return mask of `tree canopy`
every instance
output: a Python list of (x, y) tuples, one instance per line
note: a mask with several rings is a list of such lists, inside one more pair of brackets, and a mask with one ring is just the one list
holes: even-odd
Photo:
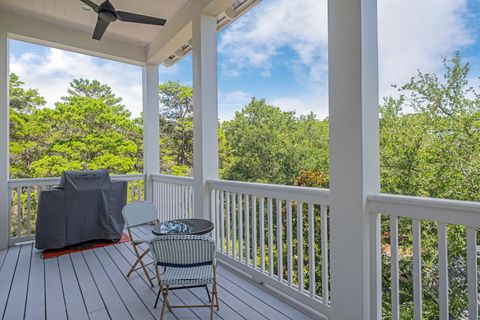
[[(58, 102), (53, 109), (47, 108), (40, 108), (46, 102), (35, 90), (22, 88), (23, 84), (17, 79), (15, 83), (17, 96), (10, 108), (10, 131), (11, 177), (35, 177), (58, 176), (65, 170), (97, 169), (103, 168), (115, 173), (122, 173), (141, 172), (143, 168), (143, 155), (142, 128), (135, 119), (131, 119), (131, 113), (123, 106), (118, 104), (122, 98), (116, 98), (109, 87), (101, 84), (97, 81), (75, 80), (70, 84), (69, 95), (62, 98), (63, 102)], [(17, 105), (30, 107), (22, 107), (18, 108)]]

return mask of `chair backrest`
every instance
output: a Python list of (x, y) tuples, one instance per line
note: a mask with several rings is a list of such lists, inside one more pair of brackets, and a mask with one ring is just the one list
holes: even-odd
[(175, 235), (168, 235), (156, 237), (150, 241), (150, 249), (153, 255), (154, 261), (158, 266), (177, 267), (194, 267), (198, 266), (211, 265), (215, 263), (215, 255), (216, 253), (215, 244), (211, 238), (205, 235), (183, 235), (177, 234)]
[(144, 224), (152, 222), (157, 220), (158, 218), (157, 210), (154, 203), (146, 201), (141, 201), (139, 202), (133, 202), (127, 205), (122, 209), (122, 213), (126, 224), (128, 228), (133, 227)]

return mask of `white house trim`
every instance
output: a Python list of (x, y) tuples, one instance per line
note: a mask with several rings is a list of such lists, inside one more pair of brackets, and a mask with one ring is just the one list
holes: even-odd
[(376, 0), (329, 0), (328, 30), (329, 34), (329, 95), (330, 149), (331, 251), (331, 318), (341, 320), (375, 319), (375, 315), (370, 316), (370, 215), (367, 206), (367, 194), (379, 192), (379, 139), (378, 98), (378, 58)]
[(193, 49), (193, 85), (194, 93), (193, 102), (194, 106), (193, 110), (194, 116), (194, 161), (193, 165), (194, 173), (194, 213), (196, 217), (210, 219), (209, 202), (209, 189), (207, 183), (207, 179), (218, 179), (218, 104), (217, 61), (216, 22), (216, 16), (199, 15), (193, 22), (193, 37), (192, 41)]
[(9, 56), (7, 32), (0, 25), (0, 249), (5, 249), (8, 245), (10, 226), (9, 222), (10, 208), (8, 188), (9, 168)]
[(158, 65), (145, 65), (142, 70), (143, 76), (143, 137), (144, 147), (143, 151), (144, 155), (145, 191), (145, 199), (151, 201), (153, 196), (152, 194), (153, 190), (150, 175), (160, 173), (160, 147), (159, 124), (159, 70)]

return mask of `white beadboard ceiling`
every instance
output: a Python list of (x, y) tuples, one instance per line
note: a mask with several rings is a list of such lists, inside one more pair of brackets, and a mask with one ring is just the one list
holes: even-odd
[[(83, 31), (91, 33), (93, 32), (97, 18), (96, 14), (93, 10), (87, 11), (82, 8), (85, 5), (79, 0), (0, 0), (0, 11), (3, 11), (56, 24), (60, 26), (66, 26)], [(167, 19), (167, 22), (177, 15), (189, 2), (194, 0), (110, 0), (117, 10), (131, 12), (163, 18)], [(105, 33), (105, 37), (125, 41), (143, 46), (152, 41), (155, 37), (161, 31), (163, 27), (117, 21), (111, 24)], [(104, 0), (91, 0), (99, 5)]]

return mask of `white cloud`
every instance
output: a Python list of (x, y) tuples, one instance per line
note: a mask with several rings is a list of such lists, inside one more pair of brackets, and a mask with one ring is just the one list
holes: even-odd
[(82, 78), (95, 79), (110, 86), (115, 94), (123, 98), (123, 102), (135, 117), (139, 115), (142, 109), (142, 76), (140, 67), (130, 65), (113, 61), (100, 59), (89, 56), (51, 48), (46, 48), (44, 54), (30, 53), (28, 52), (18, 57), (14, 56), (11, 57), (10, 70), (18, 74), (21, 80), (25, 82), (27, 87), (39, 89), (40, 94), (46, 98), (47, 102), (47, 107), (53, 107), (56, 102), (60, 101), (61, 97), (67, 94), (67, 89), (70, 82), (76, 78)]
[(219, 91), (219, 117), (222, 121), (225, 120), (229, 120), (233, 118), (235, 114), (235, 111), (239, 110), (244, 106), (249, 103), (253, 95), (242, 91), (225, 92)]
[[(327, 70), (327, 0), (317, 0), (293, 1), (289, 0), (263, 0), (259, 5), (224, 31), (220, 39), (219, 46), (220, 54), (226, 58), (222, 66), (225, 75), (238, 76), (250, 68), (257, 68), (264, 77), (271, 77), (272, 59), (280, 57), (283, 49), (293, 50), (294, 58), (282, 57), (291, 67), (298, 80), (305, 85), (304, 93), (290, 97), (284, 97), (278, 92), (266, 92), (265, 96), (277, 96), (276, 102), (298, 106), (299, 112), (304, 110), (316, 110), (319, 115), (325, 114), (325, 102)], [(443, 56), (447, 56), (474, 42), (466, 26), (468, 17), (467, 0), (378, 0), (380, 97), (394, 93), (391, 84), (403, 84), (420, 69), (426, 72), (437, 71), (441, 65)], [(320, 109), (309, 107), (310, 103), (319, 105)]]
[(379, 0), (379, 44), (380, 76), (380, 88), (381, 96), (392, 92), (389, 85), (394, 84), (400, 85), (409, 80), (419, 69), (425, 72), (436, 72), (442, 64), (442, 57), (448, 57), (455, 51), (473, 43), (473, 39), (466, 25), (468, 16), (466, 0), (405, 0), (399, 1)]
[(234, 23), (222, 34), (219, 44), (219, 53), (225, 57), (225, 61), (222, 67), (224, 71), (234, 76), (249, 68), (254, 67), (260, 69), (265, 76), (269, 76), (272, 66), (271, 59), (280, 54), (282, 48), (291, 48), (296, 52), (298, 60), (293, 62), (312, 66), (309, 71), (313, 78), (320, 76), (320, 70), (325, 70), (325, 59), (327, 47), (327, 7), (325, 1), (313, 0), (296, 1), (286, 0), (264, 0), (257, 7)]
[(311, 113), (315, 113), (320, 120), (328, 116), (328, 98), (326, 94), (322, 94), (312, 95), (303, 95), (296, 97), (289, 97), (273, 98), (267, 99), (267, 103), (280, 108), (285, 111), (295, 111), (297, 115), (305, 115)]

